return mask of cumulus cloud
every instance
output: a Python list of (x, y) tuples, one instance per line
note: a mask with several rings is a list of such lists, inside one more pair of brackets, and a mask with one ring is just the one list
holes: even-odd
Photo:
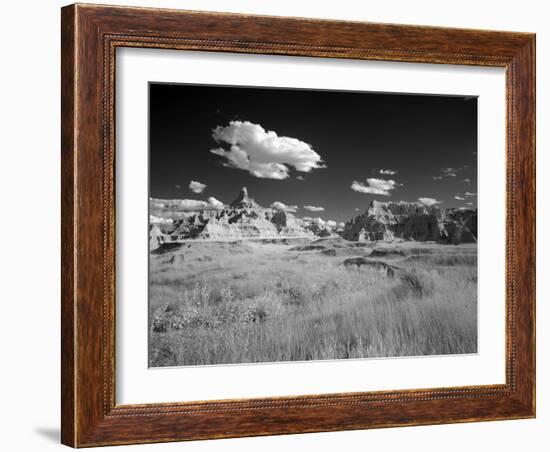
[(465, 201), (465, 198), (458, 195), (456, 195), (455, 194), (454, 199), (463, 201), (464, 199)]
[(387, 175), (393, 175), (397, 174), (397, 171), (389, 169), (380, 169), (379, 172), (380, 174)]
[(304, 209), (309, 211), (316, 212), (320, 211), (324, 211), (325, 209), (324, 207), (320, 207), (308, 205), (302, 207), (304, 208)]
[(471, 179), (467, 178), (466, 177), (463, 181), (469, 185), (471, 183)]
[(150, 204), (152, 208), (162, 209), (165, 207), (165, 203), (155, 200), (151, 198), (150, 200)]
[(208, 203), (204, 201), (199, 200), (187, 199), (183, 199), (179, 200), (173, 200), (173, 202), (179, 209), (186, 210), (198, 210), (203, 209), (208, 207)]
[(169, 218), (165, 218), (153, 215), (150, 215), (150, 219), (149, 220), (150, 224), (172, 224), (173, 222), (173, 220)]
[(222, 147), (213, 149), (209, 152), (224, 158), (224, 166), (245, 170), (254, 176), (260, 178), (277, 179), (281, 180), (289, 177), (290, 168), (293, 167), (296, 171), (308, 173), (317, 168), (323, 168), (324, 166), (320, 155), (316, 153), (310, 145), (296, 138), (279, 136), (273, 131), (266, 131), (262, 126), (246, 121), (231, 121), (227, 127), (219, 126), (213, 130), (212, 136), (217, 143), (228, 145), (228, 151)]
[(317, 225), (318, 226), (323, 227), (326, 225), (326, 221), (319, 217), (315, 218), (307, 216), (305, 217), (303, 217), (302, 220), (308, 223)]
[(477, 193), (466, 192), (465, 191), (464, 196), (468, 197), (477, 196)]
[(431, 177), (435, 180), (441, 180), (445, 177), (441, 176), (433, 176)]
[(474, 204), (471, 202), (466, 202), (467, 205), (471, 206)]
[(222, 209), (226, 206), (222, 202), (213, 197), (209, 197), (208, 202), (200, 200), (188, 199), (181, 199), (169, 201), (178, 209), (183, 210), (190, 210), (188, 211), (207, 209)]
[(304, 176), (300, 175), (299, 175), (295, 178), (298, 180), (303, 181), (305, 180)]
[(360, 182), (354, 181), (351, 186), (351, 189), (358, 192), (369, 194), (388, 196), (390, 195), (390, 191), (396, 188), (398, 184), (393, 180), (387, 180), (375, 178), (367, 178), (367, 185)]
[(426, 197), (421, 197), (417, 200), (422, 204), (428, 206), (428, 207), (431, 206), (441, 203), (442, 202), (434, 198)]
[(287, 205), (281, 202), (277, 201), (272, 203), (270, 207), (275, 210), (282, 211), (290, 212), (294, 212), (298, 209), (298, 205)]
[(210, 208), (221, 210), (222, 209), (225, 207), (224, 203), (220, 201), (213, 197), (209, 197), (208, 200), (208, 204)]
[(205, 189), (207, 186), (207, 185), (197, 181), (194, 181), (192, 180), (189, 185), (189, 189), (195, 193), (202, 193)]
[(354, 212), (355, 210), (356, 212), (361, 210), (358, 208), (354, 208)]
[(307, 217), (307, 216), (302, 218), (303, 221), (312, 225), (315, 225), (320, 228), (329, 229), (334, 229), (340, 227), (344, 228), (344, 223), (339, 223), (333, 220), (325, 220), (319, 217), (314, 218), (312, 217)]

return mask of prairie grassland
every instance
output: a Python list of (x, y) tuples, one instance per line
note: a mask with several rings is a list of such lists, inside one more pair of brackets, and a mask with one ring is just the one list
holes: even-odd
[[(310, 251), (298, 251), (290, 245), (242, 242), (192, 244), (150, 256), (150, 326), (149, 363), (151, 367), (242, 363), (474, 353), (477, 349), (477, 263), (475, 246), (456, 247), (436, 244), (422, 247), (398, 246), (378, 249), (376, 260), (396, 265), (399, 269), (392, 278), (374, 267), (347, 267), (342, 264), (346, 251), (357, 257), (358, 247), (335, 242), (338, 253), (329, 254), (315, 247)], [(361, 251), (367, 258), (373, 251), (365, 246)], [(328, 248), (335, 244), (325, 243)]]

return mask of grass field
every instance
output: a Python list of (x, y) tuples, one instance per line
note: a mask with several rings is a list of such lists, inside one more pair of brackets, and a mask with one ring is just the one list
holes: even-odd
[[(201, 242), (190, 242), (159, 249), (151, 254), (150, 267), (149, 363), (151, 367), (287, 361), (475, 353), (477, 348), (477, 249), (475, 244), (453, 246), (430, 243), (406, 242), (391, 244), (360, 244), (339, 239), (323, 239), (312, 242), (308, 240)], [(342, 263), (349, 257), (362, 257), (368, 262), (383, 262), (397, 269), (391, 276), (377, 265), (347, 266)]]

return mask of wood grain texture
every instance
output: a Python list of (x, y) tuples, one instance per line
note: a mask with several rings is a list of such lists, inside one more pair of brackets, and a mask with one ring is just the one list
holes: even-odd
[(76, 329), (74, 320), (75, 310), (74, 303), (76, 299), (74, 292), (75, 261), (74, 256), (75, 246), (74, 188), (75, 132), (75, 64), (74, 53), (75, 47), (74, 8), (62, 9), (62, 23), (61, 36), (62, 48), (61, 52), (62, 94), (61, 103), (62, 119), (61, 144), (61, 172), (62, 176), (61, 187), (61, 236), (62, 255), (61, 288), (62, 315), (61, 322), (61, 357), (61, 388), (62, 392), (61, 409), (63, 416), (61, 439), (64, 444), (75, 444), (75, 410), (76, 388), (74, 383), (75, 371), (74, 351)]
[[(535, 39), (533, 34), (240, 15), (76, 4), (62, 9), (62, 443), (75, 447), (355, 429), (534, 417), (535, 413)], [(506, 317), (506, 384), (502, 385), (256, 399), (119, 406), (115, 402), (115, 198), (114, 83), (116, 48), (123, 46), (378, 60), (505, 67), (506, 71), (507, 132)]]

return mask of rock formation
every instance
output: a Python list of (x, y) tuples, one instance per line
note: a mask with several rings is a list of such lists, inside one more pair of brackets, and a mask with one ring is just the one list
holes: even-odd
[(168, 219), (172, 221), (156, 221), (150, 228), (150, 249), (155, 249), (163, 243), (170, 243), (190, 239), (212, 239), (216, 240), (227, 239), (249, 238), (314, 237), (313, 233), (305, 227), (303, 222), (290, 213), (262, 207), (249, 197), (247, 189), (243, 187), (235, 200), (227, 207), (222, 209), (202, 208), (195, 210), (182, 210), (181, 205), (177, 200), (151, 200), (151, 214), (155, 219), (162, 218)]
[(419, 203), (397, 202), (382, 202), (372, 201), (364, 214), (355, 217), (347, 222), (342, 233), (343, 238), (352, 241), (375, 241), (379, 240), (390, 241), (398, 239), (424, 241), (441, 241), (449, 243), (475, 242), (477, 237), (477, 211), (471, 210), (450, 209), (446, 210), (437, 206), (427, 206)]
[(419, 203), (397, 202), (371, 202), (366, 212), (353, 218), (344, 225), (318, 218), (305, 217), (300, 218), (287, 211), (262, 207), (249, 196), (246, 187), (243, 187), (234, 201), (222, 208), (216, 208), (203, 201), (150, 199), (150, 249), (153, 250), (166, 243), (176, 243), (191, 239), (218, 240), (248, 238), (268, 238), (279, 239), (287, 237), (341, 237), (349, 241), (360, 242), (404, 240), (431, 241), (456, 244), (466, 242), (475, 242), (477, 238), (477, 210), (446, 209), (436, 206), (426, 206)]
[(248, 192), (246, 187), (242, 187), (242, 188), (238, 196), (230, 205), (230, 209), (254, 209), (256, 210), (261, 208), (253, 199), (248, 196)]
[(347, 267), (353, 266), (359, 268), (363, 266), (367, 266), (375, 269), (388, 276), (393, 277), (396, 271), (400, 270), (400, 267), (393, 265), (391, 265), (383, 261), (374, 260), (366, 258), (362, 256), (360, 257), (356, 257), (345, 259), (342, 264)]
[(447, 211), (448, 219), (444, 224), (444, 228), (446, 233), (446, 238), (447, 242), (455, 244), (466, 242), (473, 242), (477, 241), (477, 211), (466, 209), (450, 209)]

